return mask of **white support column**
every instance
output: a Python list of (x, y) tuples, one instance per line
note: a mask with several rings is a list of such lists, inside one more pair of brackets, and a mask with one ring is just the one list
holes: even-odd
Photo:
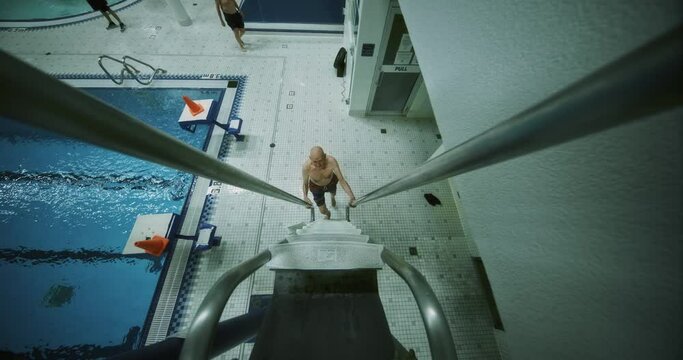
[(192, 21), (183, 6), (180, 2), (180, 0), (166, 0), (167, 4), (171, 7), (178, 22), (181, 26), (188, 26), (192, 24)]

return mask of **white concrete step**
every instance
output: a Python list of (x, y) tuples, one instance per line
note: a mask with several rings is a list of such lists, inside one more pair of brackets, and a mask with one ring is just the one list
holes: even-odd
[(351, 228), (356, 229), (356, 227), (351, 223), (347, 221), (337, 220), (318, 220), (313, 222), (306, 224), (305, 228), (344, 228), (342, 229)]
[(378, 269), (382, 268), (383, 264), (381, 259), (382, 245), (344, 241), (309, 241), (275, 245), (269, 248), (273, 256), (267, 266), (272, 269), (320, 270)]
[(353, 231), (349, 233), (355, 233), (358, 229), (351, 223), (346, 221), (332, 220), (318, 220), (307, 224), (302, 228), (298, 230), (309, 233), (314, 232), (324, 232), (322, 233), (340, 232)]
[(370, 240), (368, 235), (342, 234), (315, 234), (291, 235), (286, 237), (287, 241), (291, 243), (296, 242), (321, 241), (340, 241), (344, 242), (349, 241), (355, 242), (366, 243)]
[(317, 227), (315, 228), (305, 228), (297, 230), (296, 234), (300, 235), (309, 234), (341, 234), (358, 235), (362, 234), (360, 229), (343, 228), (335, 228)]
[(297, 230), (304, 228), (307, 224), (302, 222), (294, 225), (288, 226), (288, 232), (290, 235), (295, 234)]

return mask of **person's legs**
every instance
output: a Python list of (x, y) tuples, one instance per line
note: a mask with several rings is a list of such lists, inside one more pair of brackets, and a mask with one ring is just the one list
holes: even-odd
[(326, 189), (331, 195), (331, 204), (333, 208), (336, 208), (336, 199), (335, 199), (337, 188), (338, 179), (337, 178), (334, 174), (330, 182), (326, 187)]
[(241, 39), (241, 38), (240, 34), (239, 29), (233, 29), (233, 32), (236, 40), (241, 49), (245, 49), (244, 44)]
[(330, 211), (327, 208), (324, 204), (320, 206), (319, 207), (320, 213), (324, 215), (325, 215), (325, 219), (330, 219), (331, 215)]
[(125, 25), (113, 10), (109, 9), (108, 12), (111, 16), (112, 16), (118, 21), (122, 32), (126, 29), (126, 27)]
[(110, 17), (108, 13), (106, 11), (102, 10), (101, 12), (108, 21), (108, 23), (109, 23), (107, 28), (108, 30), (111, 29), (118, 27), (117, 26)]
[[(237, 12), (235, 15), (235, 24), (234, 28), (238, 30), (239, 32), (240, 41), (242, 41), (241, 39), (245, 32), (244, 18), (241, 12)], [(242, 44), (244, 44), (243, 41)]]
[(241, 39), (239, 28), (243, 27), (241, 20), (241, 16), (239, 12), (232, 14), (230, 14), (223, 12), (227, 24), (231, 29), (236, 40), (241, 49), (245, 50), (244, 44)]
[(329, 219), (331, 215), (325, 204), (324, 189), (318, 186), (311, 186), (309, 189), (313, 195), (314, 201), (318, 207), (321, 214), (325, 215), (325, 219)]
[(109, 9), (107, 12), (119, 22), (119, 24), (123, 24), (121, 20), (118, 16), (113, 10)]

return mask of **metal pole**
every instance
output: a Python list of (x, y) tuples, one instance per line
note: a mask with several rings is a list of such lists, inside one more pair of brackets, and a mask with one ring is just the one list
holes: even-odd
[(272, 255), (269, 250), (266, 250), (226, 272), (213, 286), (206, 295), (195, 315), (189, 329), (179, 357), (182, 360), (198, 360), (208, 359), (210, 350), (221, 315), (230, 296), (239, 283), (270, 260)]
[(427, 335), (431, 353), (433, 359), (438, 360), (457, 360), (457, 355), (452, 335), (444, 312), (436, 296), (423, 275), (408, 263), (384, 248), (381, 254), (382, 260), (398, 274), (408, 285), (415, 299), (422, 317)]
[(179, 0), (166, 0), (166, 2), (172, 9), (175, 17), (178, 22), (181, 26), (188, 26), (192, 24), (192, 21), (185, 9)]
[(115, 108), (28, 65), (0, 50), (0, 115), (23, 123), (42, 128), (106, 148), (183, 171), (187, 172), (303, 206), (309, 205), (301, 199), (275, 187), (249, 174), (222, 162), (122, 112)]
[(427, 162), (403, 177), (397, 179), (359, 198), (357, 202), (359, 204), (458, 175), (572, 140), (674, 108), (683, 104), (683, 25), (675, 29), (599, 70), (534, 106)]

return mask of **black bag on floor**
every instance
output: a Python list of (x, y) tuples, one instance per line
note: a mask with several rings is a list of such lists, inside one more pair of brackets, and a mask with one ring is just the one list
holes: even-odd
[(340, 48), (336, 56), (334, 63), (334, 68), (337, 69), (337, 77), (344, 77), (345, 73), (346, 63), (346, 57), (347, 53), (346, 49), (343, 47), (341, 48)]

